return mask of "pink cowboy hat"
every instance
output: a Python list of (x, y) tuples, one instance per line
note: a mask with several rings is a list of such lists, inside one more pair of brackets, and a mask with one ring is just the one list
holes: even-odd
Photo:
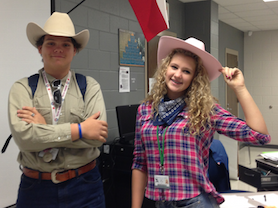
[(205, 46), (203, 42), (197, 39), (192, 37), (185, 40), (169, 36), (162, 36), (159, 41), (158, 45), (157, 58), (157, 64), (160, 65), (163, 58), (164, 59), (173, 49), (180, 48), (189, 51), (195, 54), (201, 58), (204, 66), (206, 69), (208, 73), (209, 79), (211, 81), (217, 78), (217, 77), (222, 73), (218, 70), (223, 68), (219, 61), (215, 58), (209, 53), (205, 51)]

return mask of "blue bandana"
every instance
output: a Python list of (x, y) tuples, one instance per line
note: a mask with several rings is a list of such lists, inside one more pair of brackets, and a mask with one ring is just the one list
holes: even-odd
[(174, 121), (176, 117), (182, 110), (186, 104), (184, 100), (184, 97), (181, 97), (174, 100), (169, 100), (169, 99), (166, 95), (163, 99), (162, 97), (158, 108), (158, 113), (156, 112), (155, 111), (153, 125), (156, 126), (163, 125), (167, 125), (167, 126), (171, 125)]

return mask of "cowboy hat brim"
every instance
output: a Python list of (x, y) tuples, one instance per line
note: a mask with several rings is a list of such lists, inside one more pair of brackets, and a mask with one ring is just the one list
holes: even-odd
[(89, 40), (89, 31), (86, 29), (74, 35), (69, 34), (60, 32), (50, 32), (52, 31), (47, 32), (38, 25), (36, 23), (30, 22), (27, 26), (26, 31), (28, 39), (33, 46), (37, 48), (36, 43), (39, 39), (40, 38), (45, 35), (61, 36), (66, 37), (71, 37), (75, 39), (77, 43), (79, 43), (81, 46), (79, 50), (80, 51), (85, 48)]
[(157, 64), (160, 65), (162, 60), (162, 59), (166, 58), (169, 53), (174, 49), (180, 48), (191, 52), (195, 54), (201, 58), (204, 66), (206, 68), (208, 75), (210, 81), (211, 81), (217, 78), (222, 73), (218, 70), (223, 68), (221, 64), (217, 59), (207, 52), (196, 47), (188, 43), (183, 40), (173, 37), (169, 36), (162, 36), (159, 41), (157, 53)]

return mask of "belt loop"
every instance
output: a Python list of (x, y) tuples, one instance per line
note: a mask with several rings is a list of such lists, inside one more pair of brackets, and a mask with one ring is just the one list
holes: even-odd
[(77, 178), (79, 176), (78, 169), (75, 169), (75, 172)]
[(38, 175), (39, 173), (38, 179), (38, 183), (40, 183), (42, 179), (42, 174), (39, 170), (39, 172)]

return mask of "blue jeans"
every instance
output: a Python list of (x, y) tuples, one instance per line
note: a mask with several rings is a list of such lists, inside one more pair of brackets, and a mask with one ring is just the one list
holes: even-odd
[(61, 183), (55, 185), (52, 181), (46, 180), (34, 179), (26, 177), (23, 173), (21, 177), (21, 181), (18, 193), (18, 197), (16, 207), (19, 208), (86, 208), (105, 208), (105, 199), (103, 191), (103, 186), (100, 174), (97, 165), (94, 169), (77, 177)]
[(156, 204), (156, 208), (219, 208), (219, 206), (216, 201), (211, 195), (204, 192), (201, 193), (201, 194), (196, 197), (193, 198), (180, 201), (164, 201), (166, 202), (161, 201), (157, 201)]

